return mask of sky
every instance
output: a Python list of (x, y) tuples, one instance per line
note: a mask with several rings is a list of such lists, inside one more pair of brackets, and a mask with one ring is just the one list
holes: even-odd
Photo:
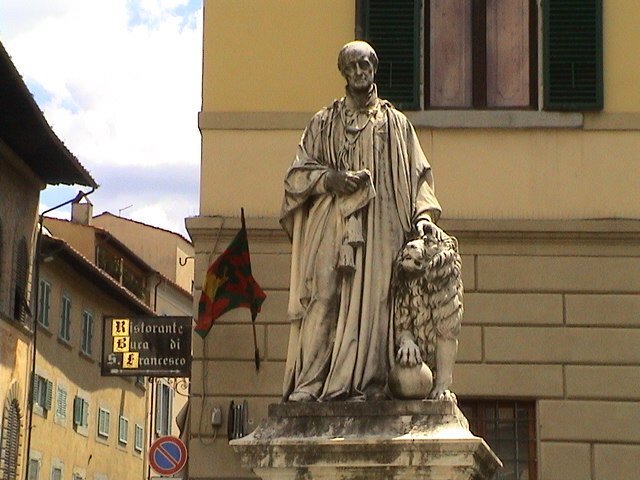
[[(183, 219), (198, 214), (200, 143), (197, 118), (201, 103), (202, 23), (202, 0), (0, 0), (0, 39), (54, 131), (101, 187), (89, 196), (96, 216), (104, 211), (180, 233), (188, 238)], [(41, 211), (73, 198), (79, 190), (89, 190), (80, 186), (49, 186), (41, 195)], [(70, 218), (70, 208), (63, 208), (50, 214), (63, 218)]]

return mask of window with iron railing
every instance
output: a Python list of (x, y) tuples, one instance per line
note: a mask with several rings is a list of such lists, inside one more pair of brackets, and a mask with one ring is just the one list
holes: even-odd
[(484, 438), (487, 443), (501, 460), (504, 465), (495, 475), (494, 480), (533, 480), (537, 478), (536, 432), (535, 403), (527, 401), (501, 400), (459, 400), (459, 406), (469, 421), (471, 431), (477, 436)]

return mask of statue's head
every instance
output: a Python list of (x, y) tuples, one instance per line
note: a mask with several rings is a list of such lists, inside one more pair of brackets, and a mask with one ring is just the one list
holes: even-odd
[(361, 41), (352, 41), (343, 46), (339, 53), (338, 60), (338, 66), (339, 70), (346, 80), (350, 89), (354, 91), (368, 91), (374, 82), (374, 78), (378, 65), (378, 58), (373, 48), (367, 42)]

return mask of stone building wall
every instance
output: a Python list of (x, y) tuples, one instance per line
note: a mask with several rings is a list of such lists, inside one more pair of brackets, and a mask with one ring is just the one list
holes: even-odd
[[(640, 221), (605, 220), (595, 221), (478, 221), (452, 220), (443, 222), (442, 227), (458, 237), (463, 260), (463, 278), (465, 286), (465, 315), (453, 388), (460, 399), (518, 399), (535, 401), (539, 480), (594, 480), (598, 479), (635, 480), (640, 459), (640, 436), (636, 427), (640, 419), (640, 349)], [(195, 336), (192, 384), (193, 406), (191, 419), (190, 470), (191, 479), (249, 478), (252, 474), (241, 469), (237, 458), (227, 443), (225, 423), (215, 434), (210, 425), (212, 407), (221, 406), (225, 422), (229, 401), (249, 400), (250, 430), (266, 415), (268, 404), (280, 401), (288, 338), (287, 307), (290, 252), (288, 241), (274, 219), (247, 219), (254, 276), (269, 295), (257, 320), (257, 341), (263, 361), (257, 373), (253, 361), (253, 340), (248, 309), (237, 309), (218, 319), (205, 341)], [(187, 221), (196, 249), (196, 289), (200, 288), (207, 266), (226, 246), (240, 226), (237, 218), (199, 217)]]

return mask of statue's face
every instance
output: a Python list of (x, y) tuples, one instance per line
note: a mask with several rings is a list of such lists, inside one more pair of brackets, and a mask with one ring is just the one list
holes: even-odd
[(369, 53), (363, 49), (354, 49), (347, 52), (344, 60), (342, 73), (345, 78), (350, 89), (357, 92), (368, 91), (374, 82), (375, 69), (369, 58)]

